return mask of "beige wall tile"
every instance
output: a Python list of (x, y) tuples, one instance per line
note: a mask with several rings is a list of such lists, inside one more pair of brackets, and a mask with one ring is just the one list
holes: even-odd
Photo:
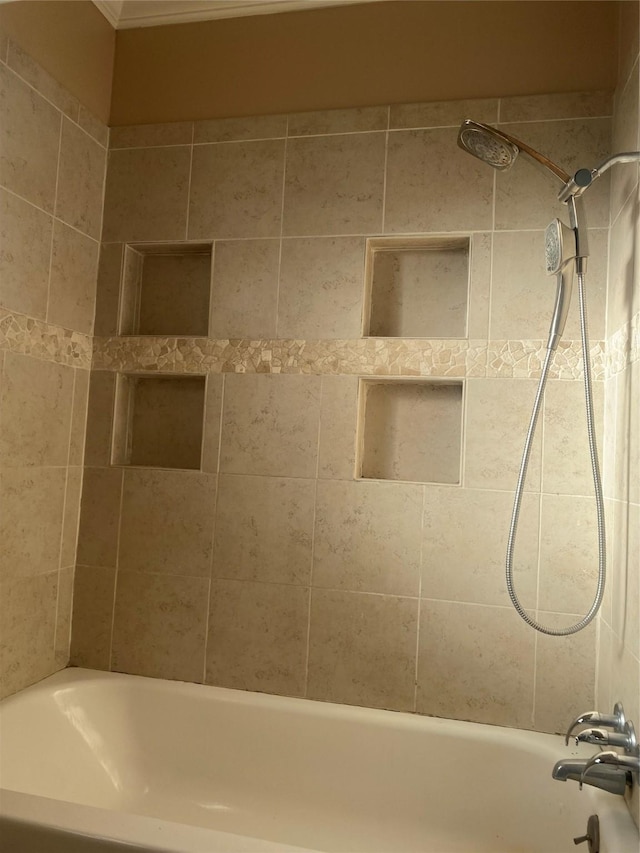
[[(616, 152), (638, 150), (640, 141), (639, 102), (640, 97), (639, 84), (639, 75), (637, 71), (631, 75), (625, 86), (616, 92), (611, 151)], [(637, 187), (639, 175), (638, 163), (618, 164), (611, 172), (611, 208), (612, 220), (617, 214), (633, 189)]]
[(304, 695), (305, 687), (309, 601), (309, 590), (301, 587), (225, 580), (212, 581), (207, 658), (206, 682), (220, 686), (297, 696)]
[(220, 469), (223, 473), (256, 474), (289, 477), (314, 477), (316, 470), (320, 400), (320, 378), (307, 376), (240, 375), (228, 374), (225, 378), (225, 396), (223, 409)]
[(220, 447), (221, 424), (223, 393), (223, 376), (217, 376), (210, 374), (206, 377), (203, 433), (202, 444), (202, 454), (201, 469), (207, 473), (217, 473)]
[(612, 593), (612, 626), (615, 634), (636, 658), (640, 658), (640, 506), (618, 502), (616, 506), (614, 526), (610, 530), (610, 538), (612, 542), (612, 559), (609, 565), (609, 586)]
[(63, 120), (56, 205), (56, 215), (66, 222), (97, 240), (100, 239), (102, 222), (103, 196), (106, 162), (106, 150), (90, 136), (67, 119)]
[(421, 606), (418, 663), (418, 689), (417, 710), (424, 714), (523, 728), (532, 728), (535, 634), (511, 609), (437, 601), (423, 601)]
[[(536, 380), (478, 379), (468, 379), (466, 383), (466, 436), (464, 485), (470, 488), (486, 488), (514, 491), (535, 395)], [(525, 489), (537, 491), (540, 481), (540, 432), (538, 431), (532, 450)]]
[(117, 376), (115, 372), (99, 371), (91, 371), (90, 378), (88, 399), (86, 441), (84, 464), (91, 467), (108, 467), (111, 462), (111, 451), (115, 398), (116, 380)]
[(6, 191), (0, 188), (0, 303), (4, 307), (38, 318), (45, 318), (47, 307), (49, 268), (51, 249), (52, 221), (51, 216)]
[(215, 246), (211, 301), (210, 335), (214, 338), (272, 338), (276, 336), (276, 321), (278, 290), (278, 273), (280, 253), (280, 240), (264, 240), (220, 241)]
[[(594, 487), (587, 430), (584, 383), (580, 381), (564, 381), (552, 380), (547, 385), (545, 395), (544, 416), (543, 469), (542, 479), (544, 491), (564, 494), (588, 496), (594, 494)], [(594, 421), (597, 445), (602, 447), (604, 391), (603, 382), (593, 382)]]
[(12, 353), (7, 353), (4, 366), (4, 378), (2, 390), (2, 417), (0, 435), (0, 464), (8, 466), (51, 465), (67, 465), (74, 379), (73, 368)]
[[(571, 175), (579, 168), (593, 168), (610, 154), (610, 121), (607, 117), (544, 122), (529, 122), (525, 126), (505, 124), (499, 128), (518, 138), (524, 137), (523, 141), (555, 162)], [(560, 216), (561, 206), (555, 201), (560, 185), (523, 156), (515, 168), (498, 176), (496, 185), (495, 224), (497, 229), (518, 229), (545, 228), (555, 209)], [(586, 198), (590, 227), (607, 227), (609, 215), (609, 175), (605, 175), (591, 188)]]
[(209, 327), (208, 319), (211, 284), (211, 249), (209, 245), (200, 251), (144, 253), (137, 311), (138, 317), (135, 332), (142, 335), (182, 335), (207, 336)]
[(386, 130), (388, 123), (388, 106), (374, 106), (350, 109), (337, 109), (325, 111), (314, 111), (290, 114), (288, 118), (288, 133), (289, 137), (309, 135), (348, 133)]
[(423, 488), (419, 485), (334, 481), (318, 481), (313, 572), (313, 586), (347, 590), (416, 596), (419, 589)]
[(637, 286), (636, 277), (636, 255), (640, 229), (640, 195), (634, 192), (625, 203), (622, 210), (611, 226), (610, 237), (609, 270), (607, 316), (607, 335), (611, 335), (626, 323), (630, 321), (632, 316), (640, 310), (640, 290)]
[[(581, 710), (592, 707), (595, 688), (596, 627), (593, 623), (577, 635), (566, 637), (556, 637), (537, 634), (536, 667), (536, 686), (534, 716), (536, 730), (561, 734), (565, 733), (569, 724)], [(540, 612), (537, 619), (543, 624), (556, 628), (574, 624), (581, 617)], [(607, 706), (605, 713), (611, 712)]]
[(628, 438), (629, 442), (628, 451), (628, 491), (629, 501), (636, 504), (640, 503), (640, 361), (637, 360), (627, 368), (625, 380), (628, 410)]
[[(505, 557), (513, 500), (511, 493), (426, 486), (422, 562), (422, 597), (481, 604), (509, 605), (505, 576)], [(535, 608), (537, 599), (538, 536), (539, 525), (538, 496), (525, 495), (520, 516), (514, 562), (514, 585), (524, 607)]]
[(322, 478), (352, 480), (355, 474), (355, 461), (359, 379), (355, 376), (322, 376), (322, 385), (318, 471), (318, 476)]
[(417, 603), (414, 599), (346, 592), (314, 590), (312, 596), (309, 652), (308, 697), (327, 701), (408, 711), (414, 709), (416, 639), (417, 635)]
[(92, 334), (95, 310), (97, 273), (99, 244), (94, 240), (56, 220), (54, 228), (51, 271), (47, 317), (48, 322), (89, 335)]
[(123, 573), (118, 575), (114, 616), (111, 666), (112, 670), (147, 676), (196, 682), (203, 681), (206, 622), (209, 581), (202, 578), (166, 576), (131, 573)]
[(283, 233), (288, 236), (305, 235), (327, 235), (376, 233), (381, 229), (382, 219), (385, 149), (385, 133), (364, 133), (358, 134), (292, 139), (288, 141)]
[(333, 338), (352, 339), (360, 336), (362, 325), (364, 254), (364, 238), (301, 238), (283, 240), (278, 301), (278, 336), (283, 338), (322, 339)]
[(492, 170), (455, 147), (455, 142), (449, 129), (402, 131), (390, 134), (388, 151), (385, 220), (385, 231), (390, 233), (423, 231), (430, 232), (477, 230), (486, 230), (492, 227), (492, 199), (493, 177)]
[(221, 475), (216, 511), (216, 527), (213, 569), (213, 576), (220, 578), (294, 584), (308, 584), (310, 580), (315, 502), (315, 483), (311, 480), (287, 479), (230, 475)]
[(498, 118), (498, 99), (473, 99), (467, 100), (390, 105), (390, 128), (421, 128), (451, 126), (456, 127), (466, 118), (473, 118), (473, 120), (488, 123), (495, 123)]
[(595, 685), (595, 708), (607, 708), (607, 713), (613, 708), (615, 701), (611, 697), (611, 669), (612, 647), (612, 632), (610, 626), (606, 622), (601, 619), (599, 626), (599, 635), (597, 643), (597, 659)]
[(640, 665), (638, 659), (620, 642), (620, 638), (614, 634), (611, 663), (612, 667), (611, 682), (611, 697), (614, 702), (618, 701), (623, 704), (627, 718), (631, 720), (638, 720), (640, 711)]
[(102, 243), (100, 251), (97, 281), (96, 304), (94, 331), (95, 336), (113, 336), (118, 334), (118, 314), (120, 295), (121, 274), (123, 259), (123, 243)]
[(115, 592), (115, 568), (102, 569), (91, 567), (77, 566), (75, 572), (70, 660), (71, 665), (104, 670), (109, 670), (111, 638)]
[(615, 376), (606, 379), (604, 385), (604, 418), (601, 456), (600, 460), (603, 485), (604, 498), (612, 498), (616, 496), (615, 479), (616, 456), (615, 458), (616, 430), (617, 386), (617, 380)]
[(79, 466), (83, 465), (87, 419), (87, 405), (90, 371), (78, 368), (74, 372), (74, 392), (70, 435), (68, 464)]
[(9, 67), (40, 94), (73, 120), (77, 120), (79, 108), (79, 100), (69, 92), (13, 40), (10, 40), (7, 62)]
[(285, 140), (267, 140), (196, 146), (193, 151), (193, 161), (189, 215), (189, 239), (200, 239), (244, 237), (264, 238), (280, 236)]
[(53, 212), (55, 196), (61, 116), (59, 112), (5, 66), (0, 65), (0, 99), (2, 103), (3, 121), (0, 130), (0, 184), (47, 212)]
[(216, 480), (215, 476), (196, 472), (131, 469), (125, 471), (119, 553), (119, 570), (125, 571), (209, 577), (212, 549)]
[(591, 498), (544, 494), (542, 498), (541, 521), (539, 607), (546, 611), (565, 613), (586, 613), (595, 598), (598, 566), (598, 548), (595, 500)]
[(254, 116), (234, 118), (226, 118), (195, 122), (194, 144), (259, 139), (285, 138), (287, 131), (287, 115), (273, 115), (271, 116)]
[(192, 144), (193, 128), (193, 122), (172, 122), (172, 123), (119, 126), (112, 127), (110, 131), (110, 149), (179, 145), (188, 145)]
[(476, 233), (471, 236), (471, 247), (468, 307), (467, 336), (471, 339), (485, 339), (489, 337), (489, 324), (491, 288), (493, 235), (489, 234)]
[(500, 99), (500, 122), (521, 122), (560, 119), (611, 116), (613, 105), (611, 92), (602, 91), (600, 92), (582, 92), (510, 97)]
[(33, 468), (6, 468), (0, 474), (0, 540), (2, 544), (2, 559), (0, 565), (0, 576), (4, 579), (40, 574), (58, 570), (59, 566), (66, 472), (64, 468)]
[(79, 564), (96, 567), (111, 568), (116, 566), (123, 471), (116, 468), (87, 468), (84, 472), (77, 560)]
[(74, 569), (71, 567), (61, 570), (59, 574), (58, 585), (54, 657), (56, 668), (68, 667), (70, 655), (70, 646), (74, 576)]
[(111, 151), (109, 157), (105, 195), (103, 238), (106, 242), (133, 241), (182, 240), (185, 236), (187, 214), (188, 190), (191, 149), (188, 145), (173, 147), (132, 149)]
[(62, 539), (60, 551), (60, 569), (73, 568), (76, 562), (77, 546), (79, 523), (83, 467), (70, 467), (67, 469), (62, 532)]
[(79, 109), (78, 120), (79, 126), (95, 139), (101, 145), (107, 149), (109, 142), (110, 128), (81, 104)]
[(0, 698), (9, 695), (51, 674), (57, 667), (54, 661), (54, 646), (58, 571), (46, 574), (12, 580), (2, 584), (0, 595), (3, 605), (3, 618), (0, 622)]

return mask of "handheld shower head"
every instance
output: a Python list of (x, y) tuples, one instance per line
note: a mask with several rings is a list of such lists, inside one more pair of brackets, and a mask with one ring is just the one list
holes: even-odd
[(571, 261), (575, 260), (576, 254), (575, 239), (574, 232), (560, 220), (556, 218), (547, 227), (545, 234), (545, 267), (547, 275), (557, 275)]
[(469, 120), (465, 120), (461, 126), (458, 137), (458, 145), (464, 150), (491, 166), (499, 170), (507, 170), (512, 166), (519, 152), (519, 148), (509, 138), (490, 126)]

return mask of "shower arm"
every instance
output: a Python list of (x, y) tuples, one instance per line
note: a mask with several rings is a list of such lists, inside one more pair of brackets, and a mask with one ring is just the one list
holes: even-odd
[(578, 198), (590, 187), (594, 180), (598, 178), (614, 165), (627, 163), (640, 162), (640, 151), (631, 151), (629, 152), (622, 152), (608, 158), (595, 168), (591, 170), (584, 168), (577, 171), (572, 178), (568, 178), (558, 196), (559, 201), (566, 203), (570, 197)]

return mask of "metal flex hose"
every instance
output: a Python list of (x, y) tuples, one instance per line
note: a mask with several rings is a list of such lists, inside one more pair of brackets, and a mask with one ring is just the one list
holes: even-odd
[(606, 542), (603, 495), (594, 424), (592, 382), (589, 346), (585, 286), (585, 276), (582, 271), (578, 276), (580, 320), (587, 427), (591, 465), (594, 485), (597, 520), (598, 550), (598, 577), (595, 597), (589, 610), (584, 617), (572, 626), (557, 629), (541, 625), (526, 613), (515, 592), (513, 581), (513, 555), (524, 486), (535, 432), (554, 351), (549, 347), (546, 353), (528, 430), (515, 494), (506, 555), (506, 583), (511, 602), (518, 613), (527, 624), (541, 633), (553, 636), (567, 636), (579, 632), (593, 620), (601, 605), (604, 593), (606, 574)]

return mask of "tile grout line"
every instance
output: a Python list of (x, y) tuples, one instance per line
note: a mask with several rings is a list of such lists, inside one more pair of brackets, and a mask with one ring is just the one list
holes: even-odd
[(308, 697), (311, 629), (311, 620), (313, 588), (316, 536), (316, 528), (320, 462), (320, 452), (322, 429), (322, 414), (324, 395), (324, 378), (320, 377), (320, 403), (319, 407), (316, 449), (316, 464), (314, 490), (314, 499), (310, 561), (310, 567), (308, 579), (307, 635), (306, 640), (304, 697)]
[[(191, 122), (191, 133), (190, 156), (186, 203), (185, 230), (185, 241), (188, 241), (190, 212), (191, 204), (191, 193), (193, 169), (194, 149), (195, 123)], [(213, 269), (213, 262), (212, 264), (212, 271)]]
[(419, 565), (417, 610), (416, 633), (414, 680), (413, 713), (418, 713), (419, 671), (420, 647), (420, 639), (422, 591), (422, 584), (424, 568), (424, 534), (426, 503), (426, 487), (422, 486), (422, 502), (420, 532)]
[(116, 603), (117, 594), (120, 558), (120, 549), (121, 531), (123, 511), (123, 499), (126, 470), (121, 470), (121, 477), (120, 494), (118, 516), (118, 525), (116, 539), (116, 555), (113, 590), (113, 598), (109, 645), (109, 653), (107, 665), (107, 671), (112, 671), (112, 664)]
[(275, 337), (277, 340), (278, 334), (278, 329), (280, 322), (280, 290), (282, 266), (282, 256), (284, 227), (285, 205), (287, 164), (288, 154), (288, 124), (289, 120), (287, 116), (286, 135), (284, 140), (283, 161), (282, 194), (280, 213), (280, 227), (278, 253), (278, 265), (275, 308)]
[(55, 216), (58, 205), (58, 198), (60, 171), (60, 165), (62, 149), (62, 144), (63, 122), (62, 114), (60, 114), (60, 123), (58, 143), (58, 152), (56, 170), (56, 176), (53, 205), (51, 217), (51, 241), (50, 245), (46, 308), (45, 321), (49, 323), (51, 284), (54, 245), (55, 235)]

